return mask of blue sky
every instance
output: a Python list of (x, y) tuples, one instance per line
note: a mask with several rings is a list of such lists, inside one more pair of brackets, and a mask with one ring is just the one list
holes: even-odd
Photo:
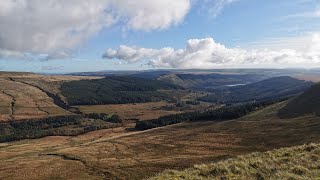
[[(320, 65), (320, 55), (316, 52), (319, 48), (318, 33), (320, 29), (320, 1), (315, 0), (204, 0), (181, 0), (181, 3), (189, 3), (184, 10), (178, 9), (180, 5), (167, 11), (169, 14), (162, 15), (166, 20), (160, 19), (159, 24), (165, 22), (163, 26), (154, 25), (147, 21), (142, 20), (135, 22), (137, 13), (126, 10), (125, 3), (116, 4), (111, 7), (104, 4), (92, 4), (93, 8), (105, 6), (105, 9), (111, 9), (118, 16), (109, 22), (90, 20), (89, 23), (97, 23), (96, 28), (88, 28), (80, 29), (85, 25), (74, 23), (71, 28), (81, 32), (75, 37), (68, 37), (64, 40), (58, 38), (66, 36), (62, 30), (79, 20), (78, 18), (67, 19), (68, 24), (64, 24), (65, 19), (56, 18), (52, 21), (58, 24), (56, 28), (47, 22), (42, 26), (48, 26), (49, 30), (44, 29), (27, 32), (32, 27), (40, 26), (44, 18), (50, 18), (49, 14), (40, 19), (39, 14), (47, 11), (31, 12), (27, 10), (15, 9), (17, 5), (7, 3), (4, 7), (12, 8), (0, 19), (0, 25), (20, 29), (13, 32), (9, 31), (0, 34), (0, 69), (6, 71), (25, 71), (55, 73), (108, 70), (134, 70), (156, 68), (217, 68), (276, 67), (312, 67)], [(18, 15), (34, 18), (36, 22), (32, 22), (17, 26), (21, 19), (11, 19), (11, 15)], [(29, 5), (35, 8), (53, 8), (49, 5), (35, 0), (30, 0)], [(98, 11), (82, 17), (86, 20), (98, 17), (107, 18), (103, 11)], [(138, 11), (145, 6), (150, 7), (145, 0), (140, 1), (136, 0)], [(63, 5), (64, 1), (59, 1), (62, 5), (61, 11), (68, 11), (69, 4)], [(43, 45), (34, 39), (38, 37), (47, 43)], [(166, 1), (167, 4), (161, 4), (157, 6), (171, 7), (170, 1)], [(158, 18), (151, 12), (145, 13), (145, 16)], [(172, 14), (181, 14), (176, 19), (172, 18)], [(29, 42), (30, 48), (22, 43)], [(150, 18), (151, 23), (158, 21)], [(190, 38), (197, 41), (189, 42)], [(51, 41), (58, 42), (52, 45)], [(10, 43), (13, 38), (15, 43)], [(34, 38), (26, 38), (25, 35)], [(6, 37), (12, 38), (6, 41)], [(161, 49), (165, 47), (169, 49)]]

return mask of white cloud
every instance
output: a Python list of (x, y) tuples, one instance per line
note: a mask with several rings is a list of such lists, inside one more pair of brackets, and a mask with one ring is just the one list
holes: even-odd
[(154, 49), (150, 49), (134, 47), (130, 47), (125, 45), (121, 45), (118, 50), (108, 49), (104, 55), (103, 54), (103, 58), (111, 59), (115, 58), (116, 59), (120, 59), (125, 61), (129, 63), (134, 63), (142, 60), (145, 59), (161, 57), (168, 56), (172, 55), (174, 53), (174, 49), (170, 48)]
[(123, 0), (30, 0), (1, 0), (0, 3), (0, 47), (2, 56), (15, 56), (20, 53), (48, 54), (48, 57), (56, 58), (57, 56), (69, 51), (100, 31), (104, 28), (116, 24), (120, 24), (130, 29), (147, 31), (154, 30), (160, 30), (168, 28), (181, 22), (190, 9), (190, 0), (163, 0), (159, 1), (141, 0), (133, 0), (129, 1)]
[(205, 8), (208, 8), (208, 11), (210, 15), (214, 18), (218, 16), (226, 6), (230, 5), (230, 4), (235, 2), (239, 0), (204, 0), (204, 2), (203, 6), (205, 6)]
[(124, 0), (112, 0), (111, 4), (114, 8), (119, 14), (128, 18), (127, 26), (135, 30), (143, 30), (147, 31), (157, 29), (165, 29), (171, 26), (171, 25), (175, 25), (181, 22), (189, 11), (191, 5), (189, 0), (159, 0), (155, 1), (149, 0), (130, 0), (132, 1)]
[(26, 58), (25, 54), (17, 51), (11, 51), (4, 49), (0, 49), (0, 58), (11, 58), (24, 59)]
[(37, 53), (55, 53), (63, 49), (69, 49), (74, 47), (90, 36), (98, 31), (103, 27), (114, 23), (114, 18), (109, 14), (104, 13), (105, 2), (100, 0), (91, 0), (90, 2), (85, 0), (70, 0), (66, 1), (62, 0), (49, 0), (45, 1), (39, 0), (4, 0), (0, 2), (0, 7), (7, 7), (0, 9), (0, 24), (1, 28), (0, 35), (0, 48), (10, 51)]
[(304, 42), (304, 45), (309, 44), (307, 48), (302, 51), (294, 49), (283, 48), (278, 50), (258, 49), (254, 49), (228, 48), (223, 45), (216, 42), (211, 38), (201, 39), (192, 39), (188, 41), (185, 49), (174, 49), (169, 47), (160, 49), (151, 49), (135, 47), (131, 47), (123, 45), (116, 50), (108, 49), (104, 56), (106, 58), (115, 58), (130, 63), (147, 60), (149, 64), (154, 67), (167, 68), (208, 68), (231, 67), (264, 67), (268, 66), (273, 67), (276, 65), (276, 67), (304, 67), (314, 65), (320, 65), (320, 34), (313, 34), (311, 41)]

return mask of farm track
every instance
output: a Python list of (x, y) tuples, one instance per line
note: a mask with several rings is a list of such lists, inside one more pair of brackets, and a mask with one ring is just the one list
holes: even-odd
[(14, 96), (4, 91), (2, 91), (2, 93), (10, 97), (12, 100), (10, 104), (11, 113), (10, 116), (11, 120), (14, 120), (15, 107), (16, 99)]

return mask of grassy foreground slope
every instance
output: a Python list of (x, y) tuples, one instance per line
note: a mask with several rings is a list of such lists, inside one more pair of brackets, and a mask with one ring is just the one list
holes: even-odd
[(192, 168), (181, 171), (168, 170), (161, 174), (149, 179), (156, 180), (160, 180), (167, 179), (165, 180), (191, 179), (195, 180), (197, 179), (201, 180), (210, 179), (258, 179), (256, 180), (270, 179), (320, 179), (320, 144), (311, 144), (307, 145), (279, 149), (262, 153), (255, 153), (238, 157), (233, 159), (230, 159), (207, 165), (196, 165)]

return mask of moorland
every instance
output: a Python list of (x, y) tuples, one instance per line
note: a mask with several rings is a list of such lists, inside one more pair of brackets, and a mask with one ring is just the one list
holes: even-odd
[[(320, 163), (316, 155), (318, 144), (302, 145), (312, 143), (319, 143), (320, 111), (317, 105), (320, 95), (317, 71), (293, 70), (209, 70), (184, 70), (176, 71), (164, 70), (160, 71), (106, 73), (102, 72), (61, 75), (48, 75), (29, 73), (0, 72), (0, 79), (0, 121), (0, 179), (134, 179), (153, 178), (180, 179), (187, 178), (201, 179), (230, 178), (234, 177), (273, 178), (286, 174), (286, 177), (301, 178), (317, 178), (319, 166), (306, 166), (298, 164), (288, 172), (285, 166), (274, 168), (286, 158), (288, 165), (300, 161)], [(279, 172), (271, 177), (273, 171)], [(245, 174), (242, 169), (248, 169)], [(279, 148), (288, 148), (273, 151)]]

